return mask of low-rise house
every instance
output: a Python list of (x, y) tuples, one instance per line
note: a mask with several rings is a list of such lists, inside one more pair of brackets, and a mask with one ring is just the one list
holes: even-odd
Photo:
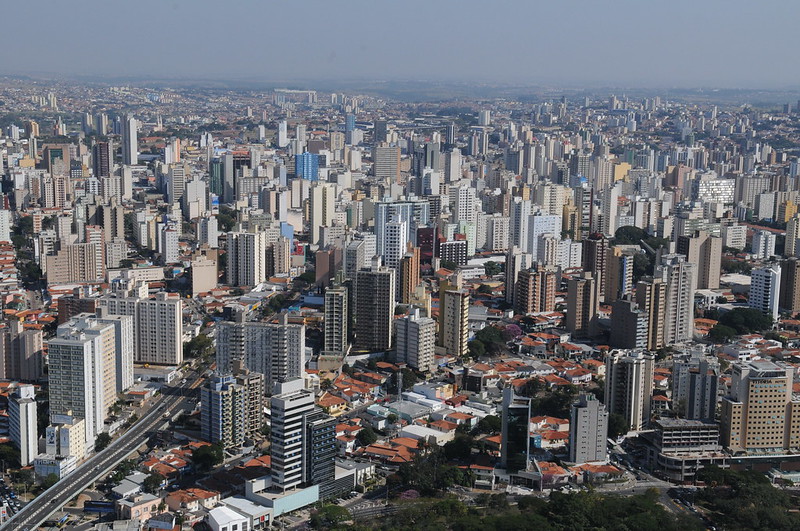
[(116, 501), (116, 510), (118, 518), (144, 521), (160, 513), (158, 508), (163, 500), (161, 497), (146, 493), (140, 493), (127, 498), (121, 499)]
[(198, 511), (202, 508), (207, 509), (211, 509), (219, 503), (221, 495), (217, 492), (198, 488), (189, 488), (176, 491), (168, 494), (165, 500), (168, 508), (172, 511), (185, 511), (194, 512)]

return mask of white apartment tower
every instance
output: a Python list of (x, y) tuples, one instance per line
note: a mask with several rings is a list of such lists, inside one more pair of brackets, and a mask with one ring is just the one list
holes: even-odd
[(38, 453), (37, 408), (35, 397), (35, 390), (33, 385), (20, 385), (8, 400), (8, 417), (10, 438), (20, 451), (20, 463), (23, 467), (31, 463)]
[(397, 362), (404, 363), (417, 370), (424, 372), (432, 372), (436, 369), (435, 356), (436, 320), (426, 317), (420, 317), (418, 308), (413, 314), (401, 319), (395, 320)]

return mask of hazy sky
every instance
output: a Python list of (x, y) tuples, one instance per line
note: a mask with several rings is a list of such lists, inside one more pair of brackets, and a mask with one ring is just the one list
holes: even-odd
[(2, 7), (0, 73), (63, 73), (117, 76), (206, 79), (315, 80), (399, 79), (522, 83), (577, 86), (686, 87), (779, 88), (800, 86), (800, 55), (797, 44), (797, 23), (800, 19), (800, 2), (789, 0), (515, 0), (481, 1), (467, 0), (87, 0), (7, 0)]

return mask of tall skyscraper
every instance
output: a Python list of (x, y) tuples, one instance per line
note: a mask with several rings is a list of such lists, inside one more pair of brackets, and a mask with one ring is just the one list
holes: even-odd
[(606, 302), (607, 263), (609, 247), (607, 238), (603, 235), (599, 233), (594, 233), (582, 242), (582, 263), (584, 271), (592, 273), (595, 284), (594, 286), (596, 303)]
[(69, 414), (85, 420), (86, 445), (93, 445), (96, 436), (104, 430), (104, 422), (116, 397), (115, 330), (112, 324), (99, 323), (94, 316), (83, 314), (58, 327), (55, 337), (48, 341), (49, 377), (49, 398), (51, 414)]
[(436, 368), (435, 355), (436, 323), (433, 319), (419, 316), (419, 310), (415, 310), (412, 314), (404, 318), (395, 320), (397, 363), (405, 363), (409, 366), (421, 372), (433, 372)]
[(183, 360), (183, 329), (182, 314), (183, 302), (179, 297), (171, 297), (167, 292), (161, 292), (152, 297), (146, 296), (146, 290), (144, 296), (123, 292), (106, 295), (98, 299), (97, 305), (103, 316), (127, 315), (134, 318), (135, 353), (133, 362), (163, 365), (180, 365)]
[(800, 239), (800, 214), (796, 214), (786, 223), (786, 231), (784, 251), (784, 257), (795, 257), (798, 253), (798, 239)]
[(530, 399), (515, 395), (512, 387), (506, 387), (503, 391), (501, 426), (501, 456), (500, 467), (510, 472), (514, 472), (527, 470), (530, 457), (530, 441), (529, 426), (531, 415), (531, 408)]
[[(751, 252), (756, 259), (765, 260), (771, 258), (775, 255), (776, 237), (775, 233), (765, 230), (758, 230), (754, 232), (752, 240)], [(787, 242), (789, 236), (787, 231)]]
[(319, 244), (321, 226), (329, 227), (333, 224), (336, 187), (332, 184), (326, 183), (317, 183), (309, 190), (309, 238), (311, 243)]
[(319, 181), (319, 155), (314, 153), (306, 152), (295, 155), (295, 173), (298, 178), (310, 181)]
[(182, 164), (175, 163), (177, 164), (170, 164), (167, 175), (167, 185), (166, 190), (167, 199), (170, 204), (175, 204), (180, 202), (185, 192), (186, 186), (186, 167)]
[(113, 149), (112, 143), (109, 141), (107, 142), (96, 142), (92, 148), (92, 154), (93, 172), (94, 176), (98, 178), (111, 176), (114, 164)]
[(283, 120), (278, 123), (277, 136), (276, 144), (280, 148), (285, 148), (289, 143), (288, 132), (288, 128), (286, 120)]
[(132, 115), (128, 115), (122, 122), (123, 127), (122, 132), (122, 163), (125, 165), (134, 165), (138, 164), (138, 122)]
[(380, 260), (374, 260), (370, 269), (357, 272), (355, 282), (355, 334), (354, 349), (373, 352), (390, 350), (392, 346), (393, 319), (394, 313), (396, 286), (396, 270), (380, 265)]
[(21, 321), (17, 319), (10, 319), (6, 328), (0, 329), (0, 377), (10, 380), (35, 381), (40, 379), (43, 375), (44, 360), (43, 335), (42, 330), (24, 329)]
[(516, 246), (510, 246), (506, 256), (505, 269), (505, 301), (513, 305), (516, 293), (516, 284), (519, 272), (528, 268), (531, 266), (532, 258), (530, 254), (522, 252), (520, 248)]
[(525, 314), (554, 311), (555, 307), (556, 280), (556, 270), (536, 265), (532, 268), (519, 271), (516, 286), (516, 294), (514, 298), (515, 313)]
[(666, 331), (666, 326), (667, 284), (663, 282), (661, 278), (644, 278), (637, 284), (636, 291), (636, 301), (639, 308), (646, 313), (648, 317), (647, 332), (647, 350), (653, 351), (663, 347), (666, 345), (665, 335)]
[(313, 392), (304, 388), (304, 380), (296, 379), (278, 384), (270, 401), (271, 419), (271, 476), (273, 483), (280, 489), (285, 490), (304, 485), (317, 484), (322, 485), (334, 479), (334, 461), (336, 453), (335, 420), (325, 415), (315, 405)]
[(105, 324), (110, 324), (114, 326), (115, 334), (115, 362), (116, 374), (115, 388), (117, 393), (121, 393), (133, 386), (134, 382), (134, 376), (133, 365), (134, 361), (135, 337), (134, 317), (127, 315), (104, 315), (104, 308), (101, 307), (98, 311), (98, 323)]
[(683, 255), (688, 263), (695, 264), (695, 289), (718, 289), (721, 266), (722, 240), (703, 231), (697, 231), (691, 236), (679, 236), (677, 243), (677, 253)]
[(721, 406), (720, 438), (722, 445), (734, 451), (757, 452), (779, 452), (800, 447), (800, 430), (796, 429), (800, 421), (800, 402), (793, 397), (793, 368), (780, 362), (758, 360), (747, 363), (735, 363), (732, 368), (730, 394), (722, 399)]
[(373, 174), (378, 180), (387, 181), (390, 183), (396, 183), (400, 181), (400, 147), (383, 144), (375, 147), (373, 151)]
[(591, 273), (585, 271), (582, 277), (572, 277), (568, 282), (566, 328), (575, 338), (585, 338), (593, 334), (598, 310), (597, 291), (595, 287), (596, 281)]
[(607, 460), (608, 432), (608, 413), (604, 405), (597, 400), (593, 395), (584, 393), (579, 396), (578, 401), (572, 405), (570, 417), (569, 444), (569, 461), (576, 464), (596, 462), (603, 462)]
[(627, 298), (615, 300), (612, 304), (610, 346), (614, 348), (635, 349), (643, 349), (647, 348), (649, 316), (647, 312), (639, 308), (635, 301)]
[(656, 266), (656, 277), (661, 279), (666, 285), (666, 291), (665, 330), (664, 339), (667, 344), (677, 343), (689, 340), (693, 337), (694, 327), (694, 294), (696, 287), (696, 264), (687, 262), (683, 255), (671, 254), (661, 256), (661, 264)]
[(469, 321), (469, 290), (463, 289), (460, 277), (457, 272), (452, 279), (440, 281), (439, 298), (439, 339), (438, 343), (444, 350), (447, 355), (459, 358), (464, 356), (468, 353)]
[(244, 367), (240, 359), (233, 363), (233, 374), (216, 375), (209, 379), (205, 386), (201, 388), (201, 437), (206, 441), (214, 443), (221, 442), (226, 449), (243, 446), (246, 440), (257, 435), (262, 426), (264, 385), (263, 375), (249, 371)]
[(31, 463), (38, 452), (37, 406), (35, 398), (35, 389), (33, 385), (19, 385), (16, 391), (8, 399), (8, 412), (9, 434), (13, 443), (20, 451), (20, 465), (25, 466)]
[(324, 351), (329, 352), (344, 353), (348, 351), (349, 342), (348, 338), (350, 314), (348, 295), (348, 289), (343, 286), (337, 286), (326, 289), (324, 297)]
[(277, 317), (277, 322), (264, 323), (260, 322), (244, 322), (244, 314), (236, 314), (237, 322), (222, 321), (218, 324), (216, 342), (216, 358), (218, 371), (223, 372), (233, 370), (235, 360), (242, 360), (248, 370), (264, 375), (265, 392), (270, 393), (275, 384), (297, 378), (302, 378), (305, 370), (305, 325), (289, 323), (288, 314), (284, 312)]
[(379, 144), (387, 142), (388, 136), (388, 124), (386, 120), (377, 120), (374, 122), (373, 137), (374, 144)]
[(420, 282), (420, 249), (411, 245), (409, 241), (406, 246), (406, 252), (401, 260), (400, 264), (399, 301), (404, 304), (409, 304), (413, 294)]
[(708, 359), (702, 358), (691, 358), (687, 360), (674, 361), (672, 379), (672, 393), (673, 409), (685, 419), (713, 421), (716, 415), (719, 382), (719, 370), (716, 362), (710, 363)]
[(263, 231), (257, 232), (231, 232), (227, 234), (227, 250), (228, 258), (226, 275), (228, 283), (233, 286), (255, 286), (263, 282), (266, 278), (266, 265), (267, 233)]
[(750, 293), (748, 301), (749, 306), (759, 310), (777, 320), (779, 316), (779, 305), (781, 278), (781, 269), (779, 265), (775, 264), (757, 268), (752, 270), (751, 275), (751, 282)]
[(650, 420), (651, 398), (653, 389), (654, 357), (640, 352), (613, 351), (606, 356), (605, 400), (610, 414), (616, 413), (624, 416), (631, 430), (638, 431), (646, 427)]
[(800, 312), (800, 260), (796, 257), (791, 257), (781, 261), (780, 297), (779, 302), (779, 307), (784, 311), (794, 313)]
[(609, 249), (606, 268), (608, 277), (605, 290), (605, 303), (612, 303), (618, 299), (622, 298), (633, 292), (633, 275), (634, 253), (626, 252), (617, 246), (614, 246)]

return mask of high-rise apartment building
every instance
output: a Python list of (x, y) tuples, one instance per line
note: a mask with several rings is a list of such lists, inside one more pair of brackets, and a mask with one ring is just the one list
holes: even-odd
[(406, 248), (406, 252), (400, 262), (399, 301), (404, 304), (409, 304), (413, 294), (420, 282), (420, 260), (421, 254), (419, 248), (413, 246), (408, 242)]
[(510, 247), (506, 256), (505, 269), (505, 301), (513, 305), (516, 293), (516, 284), (519, 272), (524, 270), (530, 267), (532, 262), (532, 258), (530, 254), (522, 252), (519, 247), (514, 246)]
[(319, 244), (321, 227), (328, 227), (333, 224), (336, 187), (332, 184), (328, 183), (316, 183), (309, 191), (309, 241), (312, 243)]
[(400, 179), (400, 163), (401, 153), (399, 147), (386, 144), (382, 144), (374, 147), (373, 152), (373, 174), (378, 180), (387, 181), (390, 183), (397, 183)]
[(686, 258), (686, 262), (695, 265), (695, 289), (718, 289), (721, 266), (722, 242), (721, 238), (713, 236), (704, 231), (696, 231), (690, 236), (679, 236), (677, 241), (676, 252)]
[(665, 330), (664, 339), (667, 344), (678, 343), (689, 340), (693, 337), (694, 327), (694, 295), (696, 288), (696, 278), (697, 270), (696, 263), (687, 262), (683, 255), (671, 254), (662, 256), (660, 265), (656, 265), (655, 276), (666, 284)]
[(653, 389), (654, 357), (643, 352), (621, 351), (613, 351), (606, 356), (605, 399), (609, 414), (617, 413), (624, 417), (631, 430), (638, 431), (646, 427), (649, 422), (651, 406), (651, 397)]
[(608, 240), (603, 234), (597, 233), (592, 234), (582, 242), (582, 265), (585, 272), (591, 273), (594, 280), (595, 297), (596, 305), (606, 301), (607, 263), (609, 252), (609, 247)]
[(347, 287), (343, 286), (337, 286), (326, 289), (324, 297), (324, 352), (346, 353), (348, 350), (349, 342), (348, 337), (349, 329), (350, 313)]
[(135, 342), (134, 363), (149, 363), (161, 365), (180, 365), (183, 360), (183, 329), (182, 315), (183, 303), (181, 299), (162, 292), (150, 297), (131, 293), (121, 292), (102, 296), (96, 302), (103, 316), (125, 315), (133, 317)]
[(36, 381), (43, 377), (44, 358), (43, 335), (42, 330), (24, 329), (21, 321), (17, 319), (10, 319), (6, 328), (0, 329), (0, 375), (3, 379), (27, 381)]
[(134, 372), (133, 370), (135, 342), (135, 317), (127, 315), (104, 315), (104, 308), (100, 308), (97, 314), (98, 317), (97, 322), (103, 324), (110, 324), (114, 326), (115, 334), (115, 388), (117, 393), (121, 393), (133, 386), (134, 382)]
[(115, 325), (101, 323), (93, 316), (83, 314), (58, 327), (55, 337), (48, 341), (48, 367), (50, 414), (69, 414), (85, 420), (86, 444), (91, 446), (98, 434), (104, 431), (104, 422), (116, 396), (115, 337)]
[(419, 309), (412, 314), (404, 318), (395, 320), (396, 338), (396, 359), (398, 363), (404, 363), (420, 372), (431, 372), (436, 369), (435, 352), (436, 330), (436, 321), (430, 318), (419, 316)]
[(615, 300), (612, 304), (610, 344), (611, 348), (634, 349), (647, 349), (649, 316), (647, 312), (639, 308), (636, 302), (629, 298)]
[(555, 298), (557, 277), (555, 269), (543, 267), (537, 265), (529, 269), (520, 270), (517, 277), (515, 289), (514, 303), (515, 313), (524, 314), (553, 311), (555, 307)]
[(575, 338), (585, 338), (593, 334), (598, 311), (597, 290), (595, 286), (596, 281), (591, 272), (584, 272), (582, 276), (568, 279), (566, 328)]
[(569, 461), (576, 464), (596, 462), (603, 462), (607, 460), (608, 419), (609, 415), (604, 405), (591, 394), (581, 394), (578, 399), (572, 406), (570, 416), (569, 445)]
[(133, 116), (129, 115), (122, 120), (123, 129), (122, 130), (122, 163), (125, 165), (136, 165), (138, 162), (138, 122)]
[(647, 328), (647, 342), (646, 349), (652, 351), (659, 349), (666, 345), (665, 337), (666, 327), (667, 284), (663, 282), (661, 278), (645, 277), (637, 284), (635, 296), (638, 307), (647, 314), (648, 321)]
[(784, 311), (794, 314), (800, 311), (800, 260), (796, 257), (791, 257), (781, 261), (780, 297), (779, 302), (779, 307)]
[(749, 306), (759, 310), (777, 320), (779, 316), (779, 311), (781, 276), (781, 269), (779, 265), (775, 264), (753, 269), (751, 272), (751, 282), (750, 293), (748, 301)]
[(227, 252), (228, 258), (226, 275), (228, 283), (233, 286), (256, 286), (266, 280), (266, 267), (267, 233), (263, 231), (257, 232), (231, 232), (227, 234)]
[(277, 384), (270, 402), (271, 418), (271, 477), (274, 485), (284, 491), (301, 485), (322, 484), (334, 480), (333, 465), (336, 453), (335, 420), (325, 415), (315, 405), (313, 392), (304, 388), (304, 382), (301, 378)]
[(746, 363), (735, 363), (732, 368), (730, 394), (722, 399), (721, 406), (720, 438), (722, 445), (734, 451), (757, 452), (779, 452), (800, 447), (800, 402), (793, 397), (793, 367), (781, 363), (764, 360), (757, 360)]
[(237, 314), (235, 322), (223, 321), (217, 324), (216, 349), (217, 371), (231, 371), (236, 360), (243, 360), (245, 369), (264, 375), (265, 392), (269, 394), (276, 383), (303, 377), (305, 369), (305, 325), (289, 323), (288, 314), (284, 312), (278, 315), (275, 322), (264, 323), (260, 322), (245, 322), (243, 313)]
[(395, 303), (396, 281), (396, 270), (380, 265), (380, 259), (374, 261), (371, 269), (358, 271), (355, 280), (355, 336), (354, 347), (358, 350), (374, 352), (391, 350), (392, 344), (393, 320)]
[(20, 464), (24, 467), (31, 463), (38, 452), (37, 404), (35, 398), (35, 389), (33, 385), (20, 385), (8, 399), (8, 412), (9, 434), (12, 441), (20, 452)]
[(241, 360), (236, 360), (233, 365), (233, 374), (217, 375), (211, 378), (201, 390), (201, 435), (204, 440), (213, 443), (222, 442), (225, 448), (244, 446), (245, 441), (257, 435), (263, 424), (263, 413), (264, 379), (262, 374), (249, 371), (244, 367)]
[(113, 144), (109, 141), (107, 142), (96, 142), (92, 147), (92, 154), (93, 174), (95, 178), (108, 177), (112, 176), (112, 171), (114, 164)]
[(469, 291), (463, 288), (460, 277), (456, 274), (449, 280), (440, 282), (439, 297), (439, 333), (438, 344), (448, 356), (459, 358), (465, 356), (468, 352), (469, 322)]
[(500, 467), (512, 473), (527, 470), (530, 457), (530, 440), (529, 427), (531, 415), (531, 404), (529, 398), (521, 397), (514, 394), (513, 388), (508, 387), (503, 390), (502, 412), (501, 421), (501, 456)]
[(717, 364), (704, 358), (691, 358), (687, 360), (674, 361), (672, 379), (672, 393), (673, 409), (683, 418), (694, 420), (702, 420), (713, 421), (716, 415), (719, 381), (719, 370)]

